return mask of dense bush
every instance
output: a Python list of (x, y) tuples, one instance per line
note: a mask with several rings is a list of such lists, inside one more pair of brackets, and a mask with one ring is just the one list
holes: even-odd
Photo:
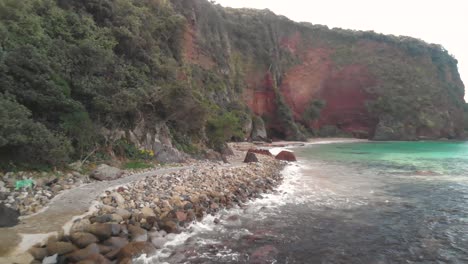
[(243, 138), (243, 133), (241, 123), (238, 117), (234, 114), (230, 112), (226, 112), (214, 117), (207, 121), (206, 134), (211, 147), (218, 151), (222, 151), (223, 148), (226, 141), (234, 140)]
[[(434, 121), (430, 116), (437, 115), (427, 109), (436, 109), (441, 104), (455, 104), (460, 107), (464, 88), (447, 81), (458, 78), (456, 62), (441, 46), (428, 44), (416, 39), (383, 35), (375, 33), (335, 29), (303, 23), (298, 24), (267, 10), (226, 9), (203, 0), (1, 0), (0, 5), (0, 92), (1, 96), (0, 152), (3, 167), (21, 166), (30, 160), (31, 164), (60, 165), (71, 159), (83, 158), (97, 149), (109, 150), (114, 146), (99, 146), (106, 143), (99, 131), (133, 129), (138, 121), (144, 119), (149, 127), (162, 121), (171, 129), (175, 146), (184, 151), (196, 152), (206, 144), (218, 150), (222, 149), (225, 141), (243, 139), (242, 126), (249, 122), (251, 114), (242, 102), (242, 93), (247, 84), (250, 72), (271, 74), (276, 95), (276, 112), (265, 117), (267, 128), (277, 129), (277, 136), (288, 139), (304, 139), (305, 130), (297, 124), (291, 111), (278, 88), (287, 69), (301, 62), (302, 58), (284, 47), (283, 41), (298, 33), (306, 45), (297, 46), (298, 54), (305, 48), (328, 48), (336, 53), (330, 55), (337, 67), (353, 64), (368, 65), (380, 85), (368, 88), (377, 100), (368, 107), (375, 116), (413, 117), (414, 123), (430, 127)], [(183, 56), (183, 30), (194, 24), (195, 45), (204, 63), (192, 63)], [(306, 122), (318, 118), (323, 103), (313, 101), (302, 117)], [(393, 48), (371, 51), (359, 48), (363, 40)], [(134, 149), (118, 146), (113, 150), (118, 154), (131, 157)], [(260, 85), (252, 89), (265, 89)]]
[(303, 113), (302, 117), (305, 122), (309, 122), (317, 119), (320, 117), (320, 113), (323, 108), (325, 107), (326, 103), (325, 101), (321, 100), (312, 100), (309, 105), (305, 110)]
[[(59, 165), (69, 157), (79, 158), (95, 148), (99, 138), (98, 133), (99, 127), (116, 128), (132, 127), (142, 113), (160, 120), (175, 120), (178, 125), (190, 120), (189, 127), (197, 118), (180, 118), (190, 112), (196, 114), (197, 102), (191, 94), (190, 87), (182, 85), (177, 81), (176, 75), (179, 64), (184, 18), (176, 14), (165, 1), (146, 0), (142, 1), (122, 0), (116, 1), (104, 0), (100, 1), (92, 0), (71, 1), (67, 0), (38, 0), (24, 1), (6, 0), (0, 2), (0, 93), (9, 93), (17, 99), (7, 106), (16, 105), (16, 111), (22, 113), (22, 130), (8, 132), (9, 140), (2, 147), (2, 154), (8, 152), (12, 163), (16, 158), (35, 160)], [(36, 152), (26, 151), (18, 145), (27, 145), (36, 144)], [(59, 157), (52, 159), (52, 152), (57, 151), (58, 141), (63, 142)], [(47, 143), (50, 155), (39, 155), (37, 152), (44, 152)], [(24, 135), (26, 126), (31, 128), (30, 135)], [(204, 126), (204, 120), (194, 130)], [(15, 136), (24, 140), (12, 141)], [(74, 148), (67, 147), (71, 141)], [(175, 101), (183, 99), (185, 104)], [(176, 95), (171, 91), (180, 90)], [(179, 94), (187, 94), (179, 99)]]
[(46, 166), (61, 165), (68, 160), (68, 154), (71, 150), (70, 142), (66, 138), (47, 129), (43, 124), (36, 122), (31, 119), (31, 112), (25, 107), (16, 102), (12, 96), (6, 95), (0, 93), (0, 161), (0, 169), (11, 168), (17, 166), (32, 168), (42, 168)]

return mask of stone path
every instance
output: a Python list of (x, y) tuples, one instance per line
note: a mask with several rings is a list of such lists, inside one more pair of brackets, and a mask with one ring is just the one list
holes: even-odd
[[(48, 207), (43, 211), (34, 215), (23, 217), (20, 224), (14, 227), (8, 228), (0, 228), (0, 263), (23, 263), (20, 255), (24, 250), (45, 238), (47, 236), (34, 236), (34, 234), (45, 234), (60, 231), (65, 224), (73, 219), (74, 216), (86, 214), (95, 199), (107, 189), (121, 185), (123, 185), (148, 176), (175, 172), (183, 169), (192, 168), (193, 166), (178, 167), (159, 169), (143, 173), (136, 174), (112, 181), (99, 182), (95, 182), (88, 184), (63, 192), (52, 199)], [(25, 235), (23, 240), (21, 235)], [(23, 246), (19, 247), (20, 243)]]

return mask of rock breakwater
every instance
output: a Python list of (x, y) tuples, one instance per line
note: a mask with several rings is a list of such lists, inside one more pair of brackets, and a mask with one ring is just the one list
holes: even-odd
[(99, 198), (101, 204), (96, 212), (74, 222), (69, 233), (58, 238), (49, 240), (45, 245), (38, 245), (29, 251), (40, 254), (33, 254), (38, 264), (46, 257), (50, 257), (57, 263), (86, 263), (99, 260), (99, 263), (109, 263), (116, 260), (120, 263), (131, 263), (132, 259), (143, 254), (152, 254), (174, 238), (174, 234), (182, 231), (195, 221), (202, 219), (207, 214), (216, 214), (220, 209), (238, 206), (271, 190), (281, 182), (280, 170), (285, 163), (269, 157), (259, 157), (259, 162), (240, 166), (224, 166), (207, 162), (205, 166), (194, 167), (167, 174), (151, 176), (133, 182), (129, 184), (105, 191)]

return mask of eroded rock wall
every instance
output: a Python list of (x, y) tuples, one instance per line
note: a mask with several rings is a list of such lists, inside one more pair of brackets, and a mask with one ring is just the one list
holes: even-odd
[[(265, 10), (231, 9), (211, 4), (203, 0), (173, 0), (174, 7), (188, 18), (183, 48), (187, 65), (195, 65), (209, 71), (223, 79), (227, 89), (232, 89), (233, 93), (218, 94), (218, 100), (224, 96), (239, 96), (255, 116), (263, 118), (269, 137), (300, 137), (305, 129), (317, 134), (321, 129), (332, 127), (341, 132), (356, 137), (386, 140), (402, 139), (409, 140), (445, 138), (459, 138), (462, 134), (463, 122), (464, 86), (458, 73), (456, 60), (441, 46), (410, 38), (380, 35), (372, 32), (360, 32), (334, 29), (303, 23), (299, 24)], [(324, 102), (317, 117), (306, 118), (305, 113), (313, 102)], [(233, 98), (220, 99), (228, 101)]]

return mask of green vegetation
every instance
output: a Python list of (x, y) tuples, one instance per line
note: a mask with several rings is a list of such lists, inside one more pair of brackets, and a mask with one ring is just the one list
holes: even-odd
[(321, 127), (316, 133), (317, 136), (322, 137), (341, 137), (343, 138), (352, 137), (354, 136), (341, 130), (336, 126), (328, 125), (325, 126)]
[(303, 119), (306, 123), (309, 122), (313, 121), (319, 118), (321, 110), (325, 107), (326, 103), (325, 101), (321, 100), (313, 100), (310, 104), (305, 110), (302, 117)]
[(212, 148), (218, 151), (222, 151), (225, 145), (225, 141), (238, 140), (243, 138), (242, 126), (238, 116), (231, 112), (227, 112), (212, 118), (208, 121), (206, 129), (206, 133), (209, 141)]
[(55, 134), (49, 130), (42, 124), (34, 121), (31, 117), (31, 112), (25, 107), (14, 100), (13, 96), (0, 94), (0, 160), (3, 160), (0, 164), (0, 169), (11, 168), (15, 169), (15, 166), (25, 166), (37, 169), (44, 168), (44, 166), (62, 165), (67, 161), (69, 152), (71, 147), (65, 137), (59, 134)]
[(168, 113), (161, 106), (165, 98), (158, 92), (166, 87), (182, 86), (176, 79), (177, 60), (180, 56), (180, 43), (184, 18), (174, 13), (169, 6), (160, 1), (102, 0), (67, 1), (41, 0), (24, 1), (4, 0), (0, 4), (0, 95), (11, 97), (10, 101), (20, 105), (14, 108), (22, 114), (16, 125), (28, 131), (28, 136), (17, 130), (17, 135), (6, 137), (0, 148), (2, 154), (11, 157), (12, 162), (36, 159), (38, 163), (45, 162), (51, 165), (58, 165), (68, 161), (68, 157), (79, 158), (91, 151), (100, 142), (97, 127), (131, 127), (139, 115), (144, 112), (149, 115), (166, 117)]
[[(169, 127), (174, 145), (180, 150), (193, 154), (199, 153), (207, 146), (222, 152), (226, 140), (242, 140), (245, 136), (244, 125), (248, 123), (252, 115), (243, 102), (242, 96), (251, 72), (272, 75), (276, 113), (266, 113), (264, 119), (274, 136), (290, 139), (304, 139), (305, 129), (298, 124), (278, 88), (287, 69), (302, 62), (301, 56), (292, 54), (283, 41), (299, 33), (304, 43), (295, 47), (300, 51), (310, 47), (329, 48), (336, 53), (330, 55), (337, 67), (355, 64), (368, 65), (379, 85), (368, 90), (377, 99), (369, 103), (369, 110), (380, 120), (388, 119), (387, 126), (404, 127), (411, 123), (416, 127), (434, 128), (462, 108), (463, 87), (458, 82), (457, 62), (441, 46), (425, 43), (416, 39), (382, 35), (371, 32), (362, 32), (327, 28), (322, 26), (295, 23), (284, 17), (278, 17), (268, 10), (226, 9), (203, 0), (31, 0), (27, 1), (3, 0), (0, 4), (0, 161), (0, 169), (31, 168), (50, 168), (64, 165), (73, 160), (82, 160), (93, 154), (95, 160), (106, 159), (117, 156), (139, 161), (153, 159), (154, 154), (144, 153), (125, 140), (111, 141), (103, 135), (102, 131), (126, 131), (135, 127), (139, 120), (144, 119), (148, 129), (154, 128), (154, 124), (163, 123)], [(184, 31), (193, 24), (196, 47), (207, 63), (193, 63), (184, 58)], [(323, 101), (312, 101), (303, 115), (303, 124), (317, 119), (324, 105)], [(445, 113), (436, 113), (440, 107), (448, 108)], [(269, 89), (260, 84), (254, 90)]]
[(125, 169), (143, 169), (150, 168), (154, 167), (154, 165), (139, 161), (131, 161), (126, 163), (125, 163), (123, 167)]

